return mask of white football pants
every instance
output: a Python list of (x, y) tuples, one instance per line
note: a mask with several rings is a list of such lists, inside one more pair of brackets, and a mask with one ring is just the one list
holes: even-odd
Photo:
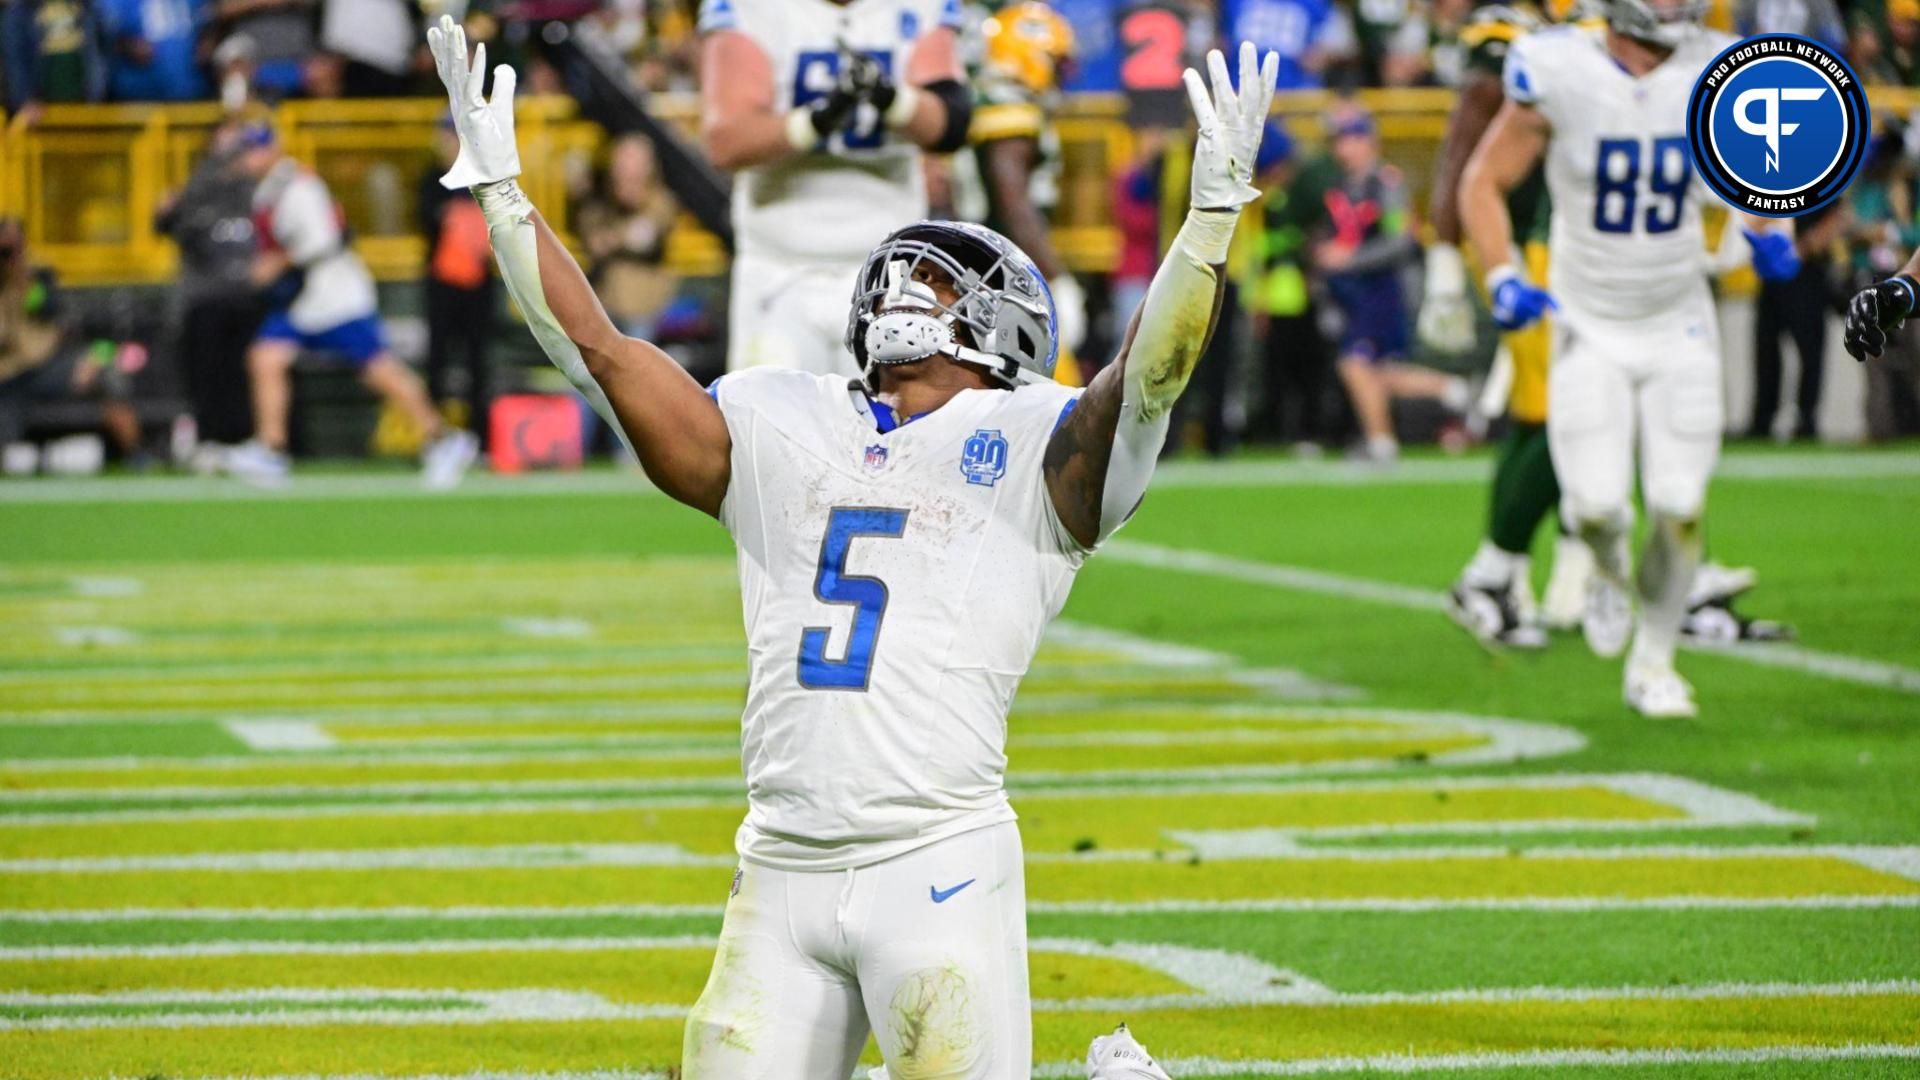
[(742, 862), (737, 893), (730, 897), (710, 979), (687, 1020), (683, 1051), (684, 1080), (848, 1080), (870, 1031), (875, 1033), (893, 1080), (1005, 1080), (1029, 1076), (1032, 1052), (1022, 849), (1016, 823), (1009, 822), (957, 835), (875, 865), (841, 871), (789, 872)]
[(1696, 318), (1657, 329), (1557, 316), (1549, 382), (1548, 430), (1550, 451), (1562, 491), (1562, 517), (1572, 524), (1603, 524), (1623, 529), (1631, 523), (1636, 458), (1642, 495), (1649, 512), (1682, 519), (1698, 518), (1703, 509), (1707, 487), (1718, 457), (1723, 424), (1720, 353), (1713, 313), (1709, 306)]

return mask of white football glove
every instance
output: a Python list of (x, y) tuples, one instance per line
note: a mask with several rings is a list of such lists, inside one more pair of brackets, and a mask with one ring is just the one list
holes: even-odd
[(1084, 342), (1087, 330), (1086, 301), (1084, 290), (1070, 274), (1063, 273), (1047, 283), (1056, 309), (1058, 344), (1064, 350), (1077, 353)]
[(1234, 90), (1225, 58), (1219, 50), (1211, 50), (1206, 58), (1212, 84), (1211, 98), (1199, 73), (1189, 67), (1182, 75), (1198, 127), (1191, 176), (1191, 207), (1206, 210), (1235, 210), (1261, 197), (1252, 184), (1253, 169), (1277, 81), (1279, 56), (1271, 51), (1260, 64), (1254, 43), (1242, 42), (1239, 57), (1239, 92)]
[(1089, 1080), (1170, 1080), (1167, 1073), (1158, 1066), (1145, 1049), (1135, 1039), (1123, 1022), (1112, 1034), (1096, 1037), (1090, 1047), (1087, 1059)]
[(1417, 332), (1421, 341), (1438, 352), (1450, 354), (1462, 353), (1471, 349), (1475, 342), (1473, 305), (1469, 296), (1465, 261), (1455, 245), (1435, 242), (1426, 249), (1425, 272), (1425, 290), (1417, 322)]
[(518, 177), (521, 167), (514, 132), (513, 101), (516, 82), (515, 72), (504, 63), (495, 69), (492, 101), (484, 99), (486, 46), (480, 43), (469, 63), (465, 33), (450, 16), (442, 15), (439, 26), (428, 29), (428, 42), (441, 80), (447, 88), (460, 149), (452, 168), (440, 179), (444, 187), (456, 190)]

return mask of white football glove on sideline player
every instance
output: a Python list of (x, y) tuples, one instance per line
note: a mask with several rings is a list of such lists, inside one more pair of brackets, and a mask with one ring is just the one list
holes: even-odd
[(1169, 1075), (1156, 1064), (1146, 1049), (1137, 1042), (1123, 1022), (1112, 1034), (1096, 1037), (1089, 1049), (1087, 1060), (1089, 1080), (1170, 1080)]
[(1469, 351), (1475, 343), (1473, 306), (1468, 293), (1468, 282), (1464, 258), (1456, 245), (1435, 242), (1426, 249), (1424, 293), (1417, 322), (1417, 333), (1421, 341), (1436, 351), (1452, 354)]
[(440, 77), (449, 94), (453, 121), (460, 145), (459, 155), (440, 183), (450, 191), (518, 177), (521, 167), (514, 132), (513, 106), (516, 78), (514, 71), (504, 63), (495, 69), (492, 101), (484, 99), (486, 46), (480, 43), (469, 63), (465, 33), (449, 16), (443, 15), (437, 27), (428, 28), (428, 43)]

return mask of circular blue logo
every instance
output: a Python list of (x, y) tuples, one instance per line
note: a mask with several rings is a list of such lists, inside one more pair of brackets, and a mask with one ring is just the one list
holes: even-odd
[(1863, 87), (1843, 58), (1819, 43), (1795, 34), (1763, 34), (1740, 41), (1720, 53), (1703, 71), (1690, 97), (1687, 119), (1689, 145), (1696, 171), (1721, 198), (1738, 210), (1759, 216), (1794, 217), (1826, 205), (1841, 195), (1862, 161), (1872, 125)]

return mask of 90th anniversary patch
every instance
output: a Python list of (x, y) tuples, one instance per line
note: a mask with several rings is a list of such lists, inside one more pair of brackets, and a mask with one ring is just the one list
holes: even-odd
[(1861, 163), (1872, 125), (1862, 85), (1842, 57), (1818, 42), (1796, 35), (1775, 33), (1747, 38), (1725, 49), (1703, 71), (1690, 97), (1687, 120), (1689, 144), (1696, 171), (1729, 205), (1751, 214), (1773, 217), (1799, 216), (1830, 203), (1844, 191)]

